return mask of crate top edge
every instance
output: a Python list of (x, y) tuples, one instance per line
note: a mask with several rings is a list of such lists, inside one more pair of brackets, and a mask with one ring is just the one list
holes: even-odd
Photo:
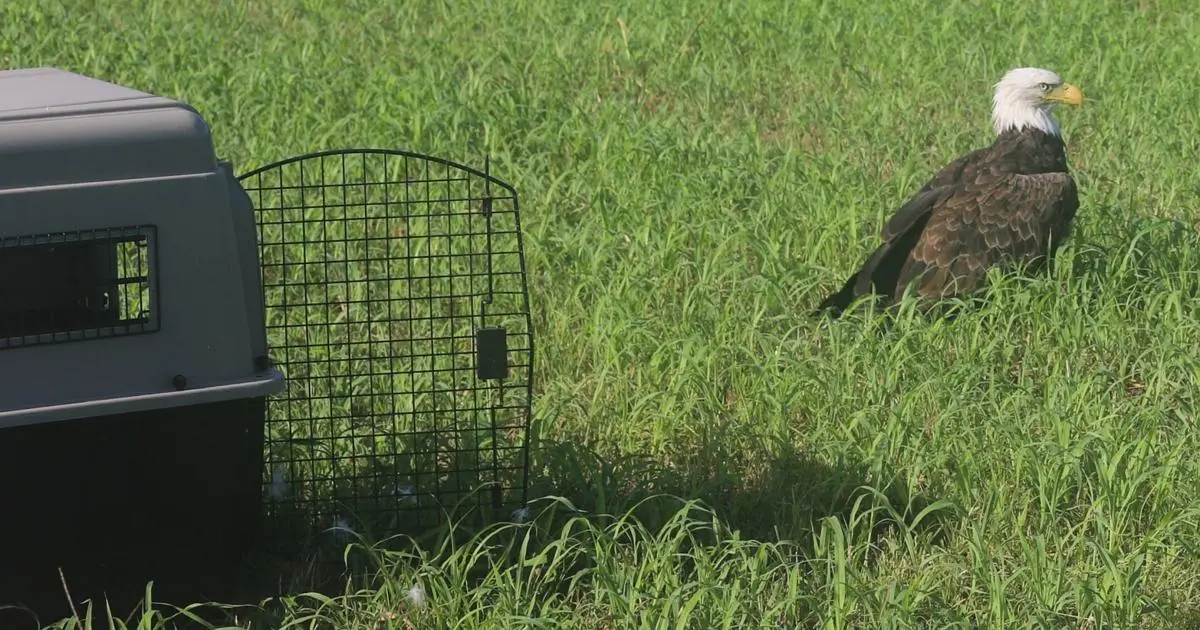
[(207, 122), (198, 111), (186, 103), (54, 68), (0, 71), (0, 189), (5, 190), (89, 182), (107, 182), (215, 172), (218, 161)]
[(0, 71), (0, 121), (43, 118), (117, 110), (142, 109), (148, 107), (179, 107), (183, 104), (176, 101), (98, 79), (55, 68), (31, 68), (14, 70)]

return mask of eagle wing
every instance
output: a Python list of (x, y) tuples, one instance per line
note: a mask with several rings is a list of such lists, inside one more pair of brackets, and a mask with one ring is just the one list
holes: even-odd
[(1074, 179), (1065, 172), (1024, 175), (987, 168), (989, 147), (965, 154), (942, 168), (896, 211), (881, 228), (882, 243), (838, 291), (824, 299), (813, 314), (831, 310), (838, 314), (860, 296), (881, 292), (887, 300), (896, 299), (916, 279), (918, 296), (943, 297), (965, 294), (981, 286), (990, 266), (1008, 261), (1038, 264), (1040, 255), (1052, 255), (1066, 237), (1079, 204)]
[(970, 174), (974, 168), (988, 153), (989, 148), (981, 148), (963, 155), (948, 164), (937, 172), (888, 219), (881, 231), (882, 244), (871, 255), (856, 274), (850, 278), (843, 290), (842, 299), (851, 300), (855, 297), (882, 290), (890, 296), (899, 279), (899, 275), (909, 252), (916, 244), (934, 208), (939, 206), (956, 191), (965, 173)]
[(933, 209), (942, 200), (953, 193), (965, 172), (987, 155), (989, 148), (980, 148), (959, 157), (939, 170), (890, 217), (881, 230), (882, 243), (837, 292), (826, 297), (816, 309), (814, 315), (831, 310), (839, 314), (858, 297), (879, 291), (890, 293), (896, 285), (901, 270), (911, 249), (915, 246)]
[(938, 299), (966, 294), (983, 287), (989, 267), (1029, 264), (1035, 268), (1047, 262), (1067, 236), (1078, 206), (1077, 188), (1073, 178), (1066, 172), (1034, 174), (998, 173), (979, 168), (960, 180), (949, 194), (938, 197), (929, 210), (928, 218), (908, 254), (894, 286), (894, 295), (899, 296), (910, 283), (916, 281), (916, 293), (921, 297)]
[(952, 191), (953, 187), (961, 181), (964, 173), (982, 159), (988, 153), (988, 148), (981, 148), (963, 155), (953, 161), (934, 174), (905, 204), (901, 206), (885, 224), (881, 232), (881, 236), (885, 242), (891, 241), (909, 229), (930, 212), (938, 198)]

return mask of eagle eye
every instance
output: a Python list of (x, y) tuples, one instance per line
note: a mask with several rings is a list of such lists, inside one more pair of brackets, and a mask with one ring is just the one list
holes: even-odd
[(1040, 88), (1043, 92), (1048, 92), (1051, 88), (1052, 86), (1048, 83), (1043, 82), (1039, 84)]

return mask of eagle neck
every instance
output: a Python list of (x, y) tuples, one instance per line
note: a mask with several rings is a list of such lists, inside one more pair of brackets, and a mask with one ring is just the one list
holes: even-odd
[(1005, 131), (998, 136), (992, 148), (992, 156), (1009, 171), (1028, 174), (1054, 172), (1064, 172), (1068, 171), (1065, 145), (1060, 135), (1047, 133), (1037, 129), (1026, 128), (1018, 131), (1014, 130)]
[(1000, 101), (995, 104), (993, 110), (993, 122), (994, 130), (997, 135), (1012, 131), (1020, 132), (1029, 129), (1036, 130), (1049, 135), (1061, 136), (1061, 130), (1058, 123), (1047, 109), (1027, 105), (1015, 106)]

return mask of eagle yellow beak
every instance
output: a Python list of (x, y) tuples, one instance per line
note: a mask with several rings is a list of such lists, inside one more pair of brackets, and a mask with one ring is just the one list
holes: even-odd
[(1084, 96), (1081, 90), (1075, 85), (1068, 83), (1064, 83), (1051, 91), (1043, 98), (1047, 101), (1076, 106), (1082, 105)]

